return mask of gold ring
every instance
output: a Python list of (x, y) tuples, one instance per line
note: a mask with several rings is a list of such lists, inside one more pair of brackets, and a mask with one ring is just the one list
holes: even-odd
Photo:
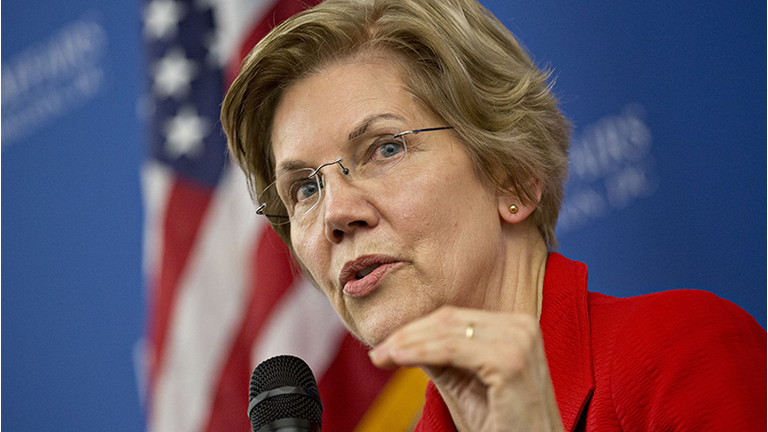
[(465, 332), (465, 336), (467, 339), (471, 339), (473, 337), (474, 333), (474, 325), (473, 323), (469, 323), (467, 327)]

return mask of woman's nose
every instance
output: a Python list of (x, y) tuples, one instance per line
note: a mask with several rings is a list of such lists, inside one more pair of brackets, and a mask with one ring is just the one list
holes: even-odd
[(328, 240), (337, 244), (347, 237), (362, 229), (372, 228), (378, 224), (379, 216), (377, 209), (373, 206), (364, 190), (358, 185), (339, 173), (331, 176), (330, 183), (328, 178), (324, 179), (325, 183), (320, 210), (322, 214), (324, 226), (324, 232)]

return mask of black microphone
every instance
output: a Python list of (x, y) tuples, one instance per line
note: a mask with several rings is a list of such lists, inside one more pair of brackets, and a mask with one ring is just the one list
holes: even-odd
[(265, 360), (254, 369), (250, 382), (248, 414), (253, 432), (320, 432), (322, 424), (322, 405), (316, 381), (310, 368), (301, 358), (288, 355), (282, 355)]

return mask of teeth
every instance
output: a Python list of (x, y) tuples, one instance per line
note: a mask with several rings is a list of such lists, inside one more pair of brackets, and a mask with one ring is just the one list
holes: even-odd
[(357, 272), (356, 277), (357, 279), (361, 279), (369, 274), (374, 270), (380, 266), (382, 264), (375, 264), (361, 270)]

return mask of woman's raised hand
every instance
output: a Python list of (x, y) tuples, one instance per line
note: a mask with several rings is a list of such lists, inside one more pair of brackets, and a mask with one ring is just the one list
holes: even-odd
[(536, 317), (525, 314), (505, 313), (450, 307), (446, 306), (397, 330), (369, 353), (375, 366), (384, 368), (400, 366), (421, 368), (437, 386), (450, 410), (459, 431), (562, 431), (563, 429), (550, 377), (540, 329)]

